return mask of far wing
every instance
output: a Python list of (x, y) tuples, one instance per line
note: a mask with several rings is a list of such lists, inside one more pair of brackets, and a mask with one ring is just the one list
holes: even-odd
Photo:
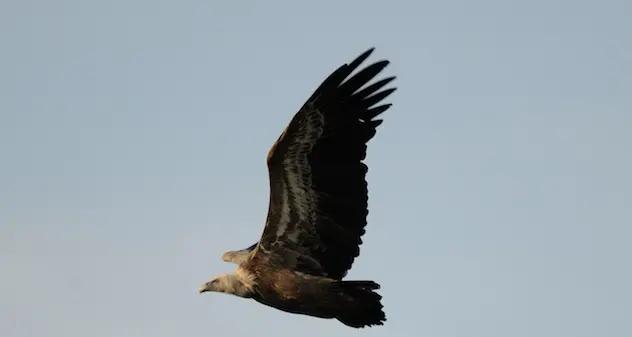
[(246, 260), (250, 254), (255, 248), (257, 246), (258, 242), (257, 242), (247, 248), (241, 250), (233, 251), (229, 251), (223, 254), (222, 258), (225, 262), (229, 262), (237, 264), (239, 264)]

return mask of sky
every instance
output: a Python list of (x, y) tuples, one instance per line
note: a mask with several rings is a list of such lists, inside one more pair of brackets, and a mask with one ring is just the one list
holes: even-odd
[[(0, 335), (8, 337), (324, 336), (463, 337), (615, 337), (632, 335), (631, 246), (632, 128), (632, 2), (621, 0), (440, 1), (238, 1), (164, 0), (59, 1), (27, 0), (0, 3)], [(398, 91), (388, 98), (393, 105), (368, 149), (369, 221), (361, 252), (347, 278), (378, 281), (388, 321), (382, 327), (354, 330), (336, 321), (284, 313), (252, 301), (223, 294), (199, 295), (198, 286), (215, 276), (235, 269), (220, 259), (224, 251), (245, 248), (259, 239), (268, 207), (267, 151), (300, 106), (330, 72), (372, 46), (376, 48), (369, 61), (391, 60), (382, 77), (395, 75)]]

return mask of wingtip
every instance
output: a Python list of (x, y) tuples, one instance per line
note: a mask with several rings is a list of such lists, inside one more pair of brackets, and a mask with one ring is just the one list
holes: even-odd
[[(375, 47), (371, 47), (357, 57), (351, 62), (347, 64), (348, 69), (355, 69), (367, 59), (372, 54), (375, 49)], [(390, 60), (386, 59), (381, 59), (372, 64), (372, 66), (380, 69), (380, 71), (384, 69), (391, 63)]]
[(377, 65), (382, 69), (386, 68), (390, 63), (390, 61), (385, 59), (383, 59), (376, 62), (374, 63)]
[(375, 49), (375, 47), (371, 47), (358, 56), (351, 62), (347, 65), (352, 69), (355, 69), (371, 55)]

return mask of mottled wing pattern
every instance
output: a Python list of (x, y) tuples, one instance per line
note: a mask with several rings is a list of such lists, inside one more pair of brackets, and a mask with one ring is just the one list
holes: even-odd
[(382, 121), (374, 119), (389, 108), (390, 104), (376, 105), (393, 92), (395, 88), (380, 90), (396, 77), (389, 77), (361, 89), (389, 64), (386, 60), (373, 63), (349, 78), (350, 74), (373, 52), (372, 47), (350, 63), (341, 66), (322, 83), (293, 118), (269, 152), (267, 160), (270, 184), (270, 197), (268, 217), (258, 248), (253, 251), (253, 256), (263, 253), (284, 267), (311, 274), (338, 279), (344, 277), (358, 254), (367, 221), (367, 184), (365, 178), (368, 167), (362, 162), (366, 157), (367, 143), (375, 134)]

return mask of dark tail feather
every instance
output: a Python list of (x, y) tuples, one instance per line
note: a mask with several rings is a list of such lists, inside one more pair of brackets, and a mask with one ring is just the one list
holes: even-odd
[(361, 328), (376, 325), (383, 325), (386, 320), (385, 314), (382, 310), (383, 306), (380, 301), (382, 296), (373, 291), (379, 289), (380, 285), (372, 281), (341, 281), (337, 283), (345, 294), (353, 299), (345, 305), (336, 317), (339, 321), (348, 326), (356, 328)]

